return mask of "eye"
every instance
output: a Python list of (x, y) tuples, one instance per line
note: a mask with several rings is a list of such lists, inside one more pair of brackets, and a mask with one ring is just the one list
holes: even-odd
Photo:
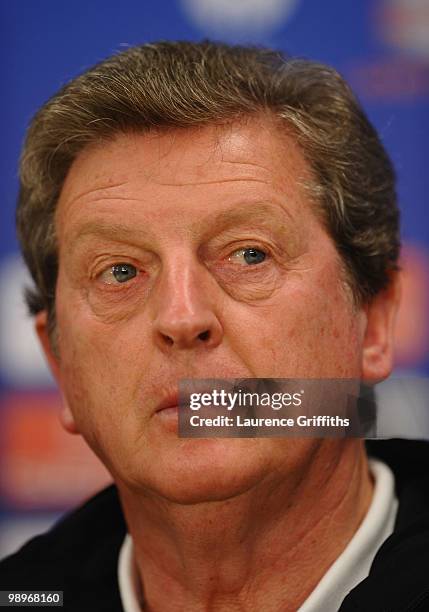
[(228, 259), (232, 261), (237, 259), (239, 263), (244, 262), (249, 265), (253, 265), (262, 263), (266, 258), (266, 253), (260, 249), (252, 248), (243, 248), (234, 252)]
[(137, 270), (135, 266), (131, 264), (127, 263), (119, 263), (112, 266), (103, 272), (100, 277), (103, 281), (109, 284), (124, 283), (134, 278), (137, 274)]

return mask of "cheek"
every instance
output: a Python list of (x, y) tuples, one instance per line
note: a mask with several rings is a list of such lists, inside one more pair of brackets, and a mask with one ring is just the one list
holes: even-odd
[[(129, 351), (118, 352), (118, 342), (111, 344), (104, 339), (100, 341), (100, 334), (77, 335), (69, 331), (64, 333), (60, 345), (61, 371), (61, 386), (73, 416), (77, 429), (82, 435), (90, 447), (111, 473), (115, 474), (118, 466), (128, 462), (129, 449), (139, 448), (139, 439), (146, 426), (146, 417), (138, 414), (138, 384), (141, 384), (141, 374), (146, 368), (137, 365)], [(75, 331), (80, 327), (75, 319), (74, 326)]]
[[(85, 338), (70, 333), (70, 326), (67, 332), (61, 332), (59, 347), (61, 370), (61, 386), (76, 421), (79, 431), (84, 434), (90, 435), (91, 431), (97, 429), (97, 422), (110, 413), (110, 403), (115, 396), (115, 389), (109, 371), (109, 362), (106, 356), (102, 357), (97, 345), (93, 343), (88, 343)], [(66, 327), (58, 322), (60, 331)]]
[(100, 438), (99, 431), (110, 431), (109, 426), (118, 422), (135, 397), (138, 377), (133, 366), (136, 360), (121, 329), (101, 323), (92, 317), (79, 301), (63, 292), (57, 301), (57, 318), (60, 361), (60, 384), (74, 416), (78, 428), (96, 452)]
[(316, 310), (309, 314), (311, 319), (307, 322), (307, 330), (306, 337), (307, 367), (313, 376), (338, 378), (349, 377), (354, 378), (360, 376), (360, 346), (354, 316), (346, 303), (343, 310), (338, 308), (338, 303), (331, 303), (327, 302), (323, 310)]
[(361, 373), (361, 348), (358, 318), (349, 299), (342, 286), (337, 286), (330, 282), (328, 276), (326, 280), (315, 281), (304, 287), (298, 282), (294, 287), (291, 283), (285, 291), (280, 291), (270, 303), (259, 306), (242, 318), (241, 334), (234, 333), (236, 341), (235, 348), (238, 353), (245, 356), (246, 364), (254, 376), (279, 378), (294, 377), (298, 378), (321, 377), (359, 377)]

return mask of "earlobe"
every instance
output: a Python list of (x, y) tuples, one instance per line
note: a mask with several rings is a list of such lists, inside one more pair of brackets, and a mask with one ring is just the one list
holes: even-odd
[[(44, 353), (52, 373), (61, 389), (61, 384), (60, 365), (59, 358), (56, 352), (53, 348), (48, 329), (48, 319), (46, 311), (40, 311), (35, 317), (35, 328)], [(63, 404), (60, 415), (60, 420), (65, 430), (71, 433), (79, 433), (74, 420), (73, 416), (66, 399), (63, 394), (62, 399)]]
[(70, 409), (66, 398), (62, 394), (62, 406), (60, 414), (60, 421), (63, 427), (67, 432), (71, 433), (76, 434), (80, 433), (77, 427), (72, 413)]
[(364, 335), (362, 359), (362, 380), (367, 383), (377, 383), (387, 378), (393, 369), (394, 357), (394, 336), (396, 316), (400, 300), (401, 288), (400, 272), (396, 272), (391, 275), (389, 286), (374, 297), (370, 303), (365, 307), (366, 319), (366, 327)]

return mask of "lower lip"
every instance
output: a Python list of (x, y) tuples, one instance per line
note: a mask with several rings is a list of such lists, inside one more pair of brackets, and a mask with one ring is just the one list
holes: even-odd
[(179, 407), (177, 406), (172, 406), (160, 410), (156, 412), (157, 415), (163, 418), (172, 418), (174, 417), (177, 421)]
[(177, 435), (179, 418), (178, 417), (179, 406), (172, 406), (160, 410), (155, 413), (157, 417), (157, 421), (163, 429)]

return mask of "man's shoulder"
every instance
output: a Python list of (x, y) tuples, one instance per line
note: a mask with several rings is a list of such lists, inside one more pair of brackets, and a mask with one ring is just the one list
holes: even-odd
[(429, 580), (428, 576), (429, 558), (429, 473), (427, 469), (429, 462), (429, 441), (402, 440), (367, 441), (367, 449), (370, 456), (375, 457), (388, 464), (395, 476), (395, 487), (399, 505), (393, 533), (383, 544), (376, 554), (368, 577), (353, 589), (343, 602), (339, 612), (348, 612), (371, 609), (375, 611), (398, 612), (410, 611), (421, 612), (429, 610)]
[(126, 532), (126, 528), (116, 488), (112, 485), (93, 497), (80, 507), (67, 515), (48, 532), (32, 539), (16, 553), (0, 562), (0, 581), (1, 589), (41, 590), (64, 590), (65, 609), (93, 610), (97, 609), (110, 610), (121, 610), (116, 576), (119, 551)]

